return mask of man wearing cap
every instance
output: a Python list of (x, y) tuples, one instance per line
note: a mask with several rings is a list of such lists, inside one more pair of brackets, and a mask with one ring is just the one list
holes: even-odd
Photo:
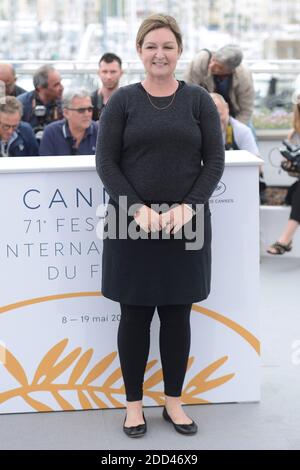
[(189, 66), (185, 79), (187, 83), (200, 85), (206, 89), (211, 93), (214, 92), (222, 95), (229, 106), (230, 115), (236, 119), (246, 124), (249, 124), (253, 112), (254, 100), (254, 90), (251, 72), (241, 63), (243, 58), (242, 50), (236, 45), (227, 45), (214, 52), (204, 49), (199, 52)]

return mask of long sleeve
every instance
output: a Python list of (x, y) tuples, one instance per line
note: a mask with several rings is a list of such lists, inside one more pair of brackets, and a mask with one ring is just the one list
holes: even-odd
[(140, 196), (139, 196), (121, 170), (121, 160), (124, 130), (126, 125), (126, 97), (124, 92), (121, 88), (112, 96), (101, 115), (99, 123), (99, 128), (96, 149), (96, 168), (99, 176), (107, 192), (112, 199), (119, 204), (119, 196), (127, 196), (127, 206), (122, 203), (120, 204), (123, 209), (128, 210), (131, 205), (136, 204), (144, 205)]
[(30, 92), (26, 92), (17, 96), (17, 98), (22, 104), (23, 108), (22, 121), (26, 122), (30, 122), (30, 116), (32, 108), (31, 96)]
[(237, 145), (240, 150), (246, 150), (254, 155), (260, 156), (259, 150), (252, 132), (250, 128), (241, 122), (233, 118), (229, 118), (233, 128), (234, 137)]
[(200, 107), (200, 116), (199, 124), (201, 129), (202, 141), (202, 147), (201, 151), (202, 155), (203, 166), (199, 175), (196, 179), (191, 189), (184, 198), (183, 202), (191, 204), (203, 204), (207, 202), (215, 189), (223, 173), (225, 154), (221, 128), (219, 115), (215, 105), (207, 92), (203, 90)]
[(235, 86), (233, 91), (231, 92), (235, 94), (235, 99), (237, 103), (240, 110), (236, 115), (235, 118), (247, 125), (251, 119), (253, 113), (254, 101), (255, 94), (252, 76), (251, 72), (244, 66), (240, 66), (235, 82)]
[(210, 58), (210, 55), (207, 50), (203, 50), (198, 53), (190, 63), (187, 71), (185, 75), (185, 81), (189, 84), (204, 86), (206, 85), (206, 78), (208, 71), (208, 66)]

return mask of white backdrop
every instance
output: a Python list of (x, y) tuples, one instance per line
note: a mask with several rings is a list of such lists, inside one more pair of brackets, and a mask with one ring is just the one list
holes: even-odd
[[(1, 294), (0, 317), (0, 413), (7, 413), (114, 407), (124, 406), (125, 398), (116, 345), (119, 310), (118, 304), (102, 297), (100, 293), (102, 242), (95, 236), (96, 208), (103, 200), (103, 190), (92, 164), (73, 165), (70, 157), (59, 157), (65, 164), (64, 171), (58, 171), (53, 160), (53, 171), (42, 170), (45, 161), (51, 161), (45, 157), (31, 162), (32, 171), (13, 171), (0, 167), (1, 188), (0, 287)], [(258, 177), (258, 159), (244, 152), (228, 152), (226, 169), (221, 181), (210, 202), (213, 226), (213, 254), (212, 293), (204, 303), (194, 305), (192, 317), (192, 346), (182, 399), (184, 403), (259, 401), (258, 284), (259, 278)], [(144, 405), (163, 404), (163, 387), (158, 345), (158, 320), (156, 315), (153, 322), (151, 347), (145, 380)]]

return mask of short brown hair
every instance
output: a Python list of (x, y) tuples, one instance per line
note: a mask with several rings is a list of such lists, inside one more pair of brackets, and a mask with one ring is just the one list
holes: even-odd
[(141, 24), (137, 33), (136, 40), (136, 47), (137, 49), (142, 47), (145, 37), (148, 33), (156, 29), (167, 28), (171, 30), (175, 36), (178, 47), (181, 53), (183, 49), (182, 39), (182, 35), (178, 24), (176, 20), (172, 16), (163, 14), (153, 14), (146, 18)]
[(9, 114), (13, 114), (17, 111), (22, 117), (23, 112), (23, 108), (22, 104), (18, 99), (13, 96), (8, 96), (4, 97), (4, 102), (0, 102), (0, 112)]

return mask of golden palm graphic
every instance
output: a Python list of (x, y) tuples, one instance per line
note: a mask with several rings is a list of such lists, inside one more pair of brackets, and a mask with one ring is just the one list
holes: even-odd
[[(115, 395), (125, 395), (124, 385), (118, 386), (117, 384), (122, 378), (121, 368), (117, 367), (108, 377), (103, 380), (100, 386), (94, 384), (108, 369), (116, 359), (117, 352), (112, 352), (103, 358), (87, 371), (90, 362), (94, 353), (93, 348), (83, 352), (79, 346), (66, 355), (62, 355), (68, 343), (68, 339), (64, 339), (52, 347), (46, 354), (39, 363), (31, 383), (28, 379), (25, 371), (18, 359), (6, 348), (0, 344), (0, 357), (6, 358), (3, 365), (10, 374), (20, 384), (16, 388), (0, 393), (0, 405), (13, 397), (20, 397), (35, 410), (40, 412), (55, 411), (47, 405), (33, 398), (30, 394), (37, 392), (50, 392), (62, 410), (73, 410), (78, 409), (62, 396), (63, 391), (76, 391), (82, 409), (107, 408), (112, 406), (118, 408), (125, 406), (115, 398)], [(196, 403), (209, 403), (205, 399), (198, 398), (200, 394), (224, 384), (234, 377), (233, 373), (209, 380), (209, 377), (227, 361), (228, 356), (224, 356), (196, 374), (187, 384), (182, 393), (182, 401), (187, 404)], [(162, 390), (157, 390), (158, 385), (163, 382), (162, 368), (154, 372), (150, 371), (159, 363), (157, 359), (148, 362), (146, 369), (146, 378), (144, 384), (144, 395), (152, 399), (159, 405), (164, 404), (164, 394)], [(69, 371), (69, 378), (60, 383), (56, 382), (62, 374)], [(190, 369), (194, 361), (194, 357), (190, 357), (187, 369)], [(103, 396), (108, 400), (111, 406), (103, 401)]]

